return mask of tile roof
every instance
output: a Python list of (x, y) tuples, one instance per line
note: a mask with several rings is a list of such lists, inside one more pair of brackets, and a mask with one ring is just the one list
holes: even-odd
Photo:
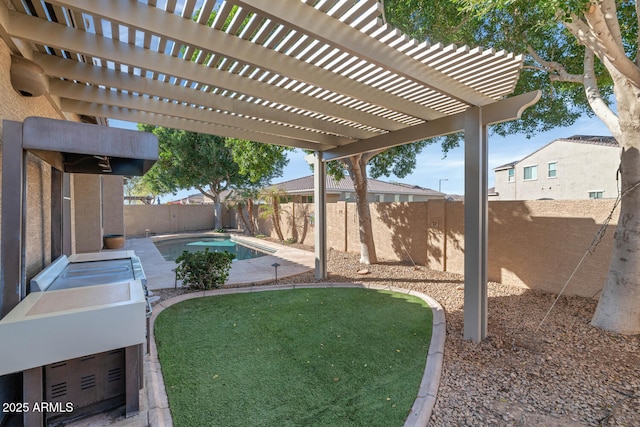
[(512, 161), (512, 162), (496, 167), (493, 170), (495, 171), (509, 169), (513, 168), (518, 161)]
[[(425, 188), (419, 186), (402, 183), (391, 183), (370, 178), (368, 178), (368, 193), (397, 193), (419, 195), (440, 196), (444, 196), (444, 193)], [(313, 191), (314, 187), (313, 179), (313, 175), (303, 177), (275, 184), (273, 185), (288, 193), (300, 193)], [(354, 187), (351, 179), (345, 178), (339, 181), (328, 175), (326, 181), (326, 189), (327, 193), (354, 192)]]
[(611, 136), (601, 136), (580, 135), (576, 135), (566, 138), (560, 138), (556, 140), (582, 143), (598, 145), (618, 147), (619, 145), (615, 138)]

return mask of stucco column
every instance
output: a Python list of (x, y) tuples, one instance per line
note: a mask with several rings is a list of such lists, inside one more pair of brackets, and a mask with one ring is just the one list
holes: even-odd
[(323, 156), (321, 152), (316, 152), (314, 159), (314, 205), (315, 227), (315, 277), (319, 280), (327, 278), (326, 241), (326, 235), (327, 231), (326, 222), (326, 167), (323, 161)]
[(483, 124), (482, 109), (478, 107), (472, 107), (465, 113), (465, 184), (464, 217), (464, 281), (464, 338), (478, 343), (487, 336), (487, 277), (488, 227), (487, 214), (488, 210), (487, 187), (488, 166), (487, 151), (487, 127)]
[(25, 193), (26, 187), (24, 183), (25, 166), (22, 139), (22, 123), (4, 120), (3, 125), (2, 160), (2, 215), (1, 234), (2, 276), (0, 282), (0, 320), (26, 296), (25, 284), (22, 280), (24, 263), (23, 254), (24, 229), (22, 221), (24, 213)]

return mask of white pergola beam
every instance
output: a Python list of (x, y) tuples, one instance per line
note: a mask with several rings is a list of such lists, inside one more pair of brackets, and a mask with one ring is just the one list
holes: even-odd
[(495, 99), (482, 95), (448, 76), (398, 51), (394, 48), (373, 38), (350, 26), (346, 26), (339, 21), (323, 13), (318, 13), (313, 7), (296, 0), (268, 2), (261, 0), (238, 0), (237, 3), (279, 22), (285, 22), (288, 26), (306, 34), (312, 34), (330, 45), (338, 46), (345, 51), (388, 69), (392, 69), (394, 73), (447, 94), (451, 97), (469, 104), (482, 106), (495, 102)]
[(124, 43), (120, 43), (111, 39), (49, 22), (14, 11), (7, 10), (6, 22), (1, 22), (9, 35), (36, 43), (83, 54), (150, 71), (225, 89), (288, 105), (381, 129), (394, 130), (404, 127), (401, 123), (373, 114), (347, 107), (248, 78), (232, 73), (185, 60)]
[(340, 146), (350, 141), (334, 136), (299, 128), (291, 127), (230, 114), (223, 113), (202, 108), (195, 108), (185, 105), (151, 98), (132, 95), (85, 85), (76, 84), (66, 81), (52, 79), (49, 84), (50, 92), (59, 97), (85, 102), (149, 112), (166, 116), (170, 116), (215, 124), (217, 125), (243, 129), (250, 131), (264, 133), (286, 138), (303, 140), (327, 146)]
[(60, 106), (65, 111), (86, 115), (109, 118), (170, 128), (187, 130), (189, 131), (210, 134), (226, 137), (240, 138), (269, 144), (313, 150), (325, 149), (329, 147), (306, 141), (280, 137), (263, 133), (251, 132), (238, 128), (234, 128), (181, 118), (156, 114), (137, 110), (133, 110), (67, 99), (60, 99)]
[(247, 102), (201, 90), (196, 90), (182, 86), (143, 77), (106, 68), (62, 58), (33, 51), (33, 60), (42, 67), (47, 75), (54, 76), (74, 81), (89, 82), (96, 86), (102, 86), (164, 98), (196, 105), (279, 122), (293, 124), (303, 127), (340, 135), (354, 139), (373, 137), (373, 132), (301, 114), (297, 114), (286, 110), (273, 108), (256, 103)]
[[(388, 108), (427, 120), (443, 116), (443, 114), (400, 97), (353, 80), (336, 73), (329, 73), (324, 69), (252, 42), (181, 17), (174, 14), (167, 14), (155, 7), (144, 7), (139, 3), (128, 0), (113, 0), (108, 2), (75, 0), (59, 0), (54, 3), (78, 10), (154, 34), (160, 34), (185, 46), (211, 52), (285, 76), (377, 105), (384, 99), (384, 105)], [(332, 23), (339, 23), (339, 27), (344, 28), (344, 24), (306, 5), (306, 21), (331, 19)], [(297, 0), (280, 0), (276, 2), (260, 2), (269, 9), (275, 7), (292, 8), (304, 5)], [(374, 40), (355, 30), (361, 40)], [(468, 92), (476, 93), (456, 82), (458, 90), (465, 88)], [(376, 41), (375, 49), (385, 45)], [(325, 28), (319, 34), (329, 30)], [(415, 61), (424, 68), (426, 66)]]
[[(348, 145), (330, 150), (324, 153), (325, 161), (339, 159), (360, 153), (381, 150), (408, 143), (463, 131), (465, 128), (466, 112), (462, 112), (418, 125), (352, 143)], [(489, 125), (520, 118), (525, 109), (538, 101), (541, 95), (541, 91), (535, 91), (505, 99), (483, 107), (483, 126)]]
[(377, 1), (225, 0), (212, 27), (205, 25), (215, 2), (207, 2), (196, 22), (190, 17), (201, 0), (183, 0), (184, 14), (175, 15), (176, 0), (166, 2), (127, 0), (104, 2), (81, 0), (53, 0), (49, 3), (12, 0), (0, 3), (0, 36), (14, 55), (21, 55), (41, 65), (50, 84), (46, 96), (69, 117), (74, 113), (104, 118), (111, 118), (315, 151), (316, 277), (326, 278), (325, 162), (461, 131), (465, 132), (465, 284), (464, 337), (479, 342), (487, 332), (487, 126), (520, 117), (524, 109), (538, 101), (539, 91), (501, 100), (513, 91), (524, 58), (520, 55), (477, 48), (420, 44), (379, 20), (380, 5)]

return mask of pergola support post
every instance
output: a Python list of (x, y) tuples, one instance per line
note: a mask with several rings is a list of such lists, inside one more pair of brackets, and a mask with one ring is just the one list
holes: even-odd
[(327, 278), (327, 250), (326, 239), (327, 230), (326, 221), (326, 167), (323, 158), (322, 152), (316, 152), (314, 158), (314, 206), (315, 228), (315, 279), (320, 280)]
[(25, 238), (23, 221), (26, 199), (26, 191), (24, 175), (26, 170), (25, 159), (23, 148), (23, 130), (22, 123), (8, 120), (3, 120), (2, 168), (2, 194), (1, 243), (2, 265), (0, 281), (0, 320), (27, 295), (22, 273), (24, 266), (23, 243)]
[(487, 127), (483, 122), (483, 111), (481, 107), (473, 107), (466, 111), (464, 128), (465, 146), (465, 187), (464, 220), (464, 339), (479, 342), (487, 336), (487, 310), (488, 220), (487, 182), (488, 172)]

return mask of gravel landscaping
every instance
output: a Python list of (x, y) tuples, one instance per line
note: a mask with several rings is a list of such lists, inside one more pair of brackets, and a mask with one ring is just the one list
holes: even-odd
[[(386, 261), (366, 267), (370, 274), (358, 274), (364, 268), (358, 261), (360, 256), (331, 250), (328, 259), (329, 282), (355, 282), (399, 287), (421, 291), (437, 300), (445, 309), (447, 326), (443, 371), (437, 400), (429, 426), (581, 426), (585, 425), (640, 426), (640, 336), (626, 336), (605, 332), (591, 326), (590, 321), (596, 305), (595, 301), (577, 297), (561, 297), (551, 313), (536, 334), (536, 329), (555, 299), (554, 295), (493, 283), (489, 284), (489, 311), (488, 338), (478, 345), (463, 339), (463, 277), (455, 274), (428, 270), (424, 267)], [(316, 283), (312, 272), (283, 280), (278, 283)], [(170, 296), (174, 290), (161, 292), (162, 297)]]

